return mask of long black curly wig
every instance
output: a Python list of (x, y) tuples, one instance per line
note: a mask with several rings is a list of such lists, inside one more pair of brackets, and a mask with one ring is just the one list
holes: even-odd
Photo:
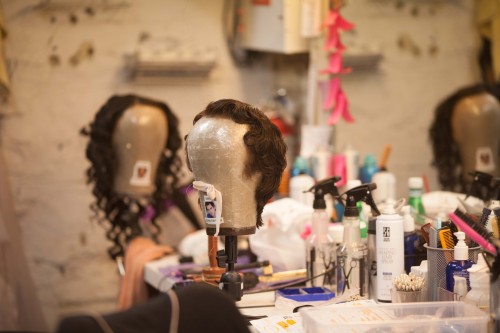
[[(82, 134), (90, 137), (86, 150), (86, 156), (92, 165), (86, 170), (87, 182), (93, 185), (92, 192), (96, 201), (90, 205), (95, 214), (93, 218), (101, 224), (110, 223), (105, 236), (114, 243), (107, 251), (113, 260), (124, 255), (124, 248), (129, 240), (144, 233), (140, 223), (141, 217), (145, 216), (151, 221), (152, 237), (157, 242), (157, 237), (161, 230), (156, 221), (157, 217), (168, 209), (167, 201), (172, 201), (176, 194), (182, 163), (177, 154), (182, 142), (178, 129), (178, 120), (166, 103), (144, 97), (130, 94), (126, 95), (115, 95), (109, 98), (105, 104), (96, 113), (94, 121), (81, 130)], [(118, 160), (112, 145), (112, 137), (117, 122), (125, 111), (132, 106), (137, 104), (152, 106), (161, 109), (167, 119), (168, 129), (168, 138), (159, 162), (157, 172), (155, 176), (155, 190), (150, 198), (140, 200), (118, 194), (113, 189)]]
[(439, 103), (435, 110), (434, 120), (429, 130), (429, 135), (433, 150), (433, 156), (432, 165), (437, 168), (438, 174), (438, 180), (443, 190), (445, 190), (462, 193), (467, 193), (468, 189), (465, 181), (464, 172), (458, 146), (453, 137), (452, 124), (452, 118), (455, 107), (460, 100), (467, 97), (485, 93), (490, 93), (498, 98), (498, 87), (489, 86), (481, 84), (477, 84), (459, 89), (451, 95)]

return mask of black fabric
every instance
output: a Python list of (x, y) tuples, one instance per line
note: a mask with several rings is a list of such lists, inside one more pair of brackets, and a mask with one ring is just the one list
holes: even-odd
[[(234, 302), (230, 297), (215, 287), (205, 284), (199, 283), (180, 288), (176, 291), (179, 300), (180, 308), (178, 333), (216, 332), (221, 333), (250, 333), (249, 329)], [(171, 305), (169, 297), (165, 294), (161, 294), (144, 304), (136, 306), (128, 310), (105, 315), (102, 316), (112, 329), (114, 333), (168, 333), (170, 326)], [(89, 315), (78, 315), (67, 317), (61, 320), (55, 333), (99, 333), (103, 332), (96, 320)]]

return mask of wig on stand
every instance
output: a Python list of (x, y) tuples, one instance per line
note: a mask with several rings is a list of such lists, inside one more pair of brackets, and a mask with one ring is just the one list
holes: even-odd
[[(157, 240), (160, 229), (156, 221), (157, 217), (168, 209), (168, 202), (173, 201), (177, 189), (182, 162), (176, 154), (182, 143), (178, 130), (178, 121), (176, 117), (165, 103), (134, 95), (114, 95), (98, 111), (93, 122), (82, 130), (82, 134), (91, 137), (86, 150), (86, 155), (91, 164), (87, 171), (87, 182), (93, 186), (92, 191), (96, 201), (90, 206), (95, 214), (93, 218), (101, 224), (108, 224), (106, 236), (114, 244), (108, 250), (109, 255), (114, 259), (124, 254), (124, 248), (128, 241), (144, 233), (143, 223), (149, 224), (152, 240)], [(162, 111), (167, 119), (168, 129), (168, 137), (159, 161), (157, 171), (154, 177), (155, 189), (151, 197), (137, 198), (118, 193), (114, 189), (114, 182), (118, 163), (116, 153), (113, 148), (112, 139), (116, 124), (126, 109), (138, 104), (156, 107)]]
[(454, 137), (452, 122), (455, 108), (460, 101), (471, 96), (487, 93), (498, 97), (494, 88), (482, 84), (478, 84), (460, 89), (442, 101), (436, 108), (433, 122), (429, 130), (429, 137), (432, 144), (433, 154), (433, 158), (432, 165), (437, 168), (438, 176), (438, 180), (443, 190), (462, 193), (467, 193), (468, 189), (462, 159), (460, 155), (459, 146)]

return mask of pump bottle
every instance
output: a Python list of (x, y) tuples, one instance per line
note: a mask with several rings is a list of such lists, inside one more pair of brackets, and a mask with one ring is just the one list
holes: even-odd
[(336, 246), (328, 231), (328, 226), (330, 219), (326, 209), (325, 195), (330, 194), (336, 197), (340, 196), (335, 184), (341, 177), (333, 177), (322, 181), (311, 187), (308, 191), (314, 194), (312, 222), (312, 230), (306, 242), (306, 269), (308, 278), (310, 279), (321, 274), (325, 274), (310, 280), (309, 285), (317, 287), (323, 286), (329, 288), (334, 288), (336, 283), (335, 276)]
[(468, 259), (468, 247), (465, 242), (465, 233), (460, 231), (454, 233), (458, 241), (454, 248), (454, 260), (447, 264), (445, 271), (446, 273), (446, 289), (451, 292), (454, 292), (454, 277), (455, 275), (464, 277), (467, 282), (467, 290), (470, 291), (470, 285), (469, 274), (468, 269), (471, 268), (474, 263)]
[(394, 279), (404, 272), (404, 235), (403, 220), (402, 216), (398, 214), (397, 210), (404, 204), (405, 200), (401, 199), (397, 203), (392, 202), (385, 204), (382, 210), (382, 214), (377, 217), (376, 224), (377, 281), (377, 301), (391, 303), (391, 290)]
[(371, 193), (376, 188), (376, 184), (372, 183), (367, 183), (348, 190), (345, 194), (346, 200), (343, 224), (344, 224), (344, 234), (343, 241), (337, 250), (337, 294), (341, 295), (346, 291), (354, 288), (359, 289), (360, 296), (368, 298), (369, 268), (367, 246), (361, 241), (359, 217), (359, 212), (356, 203), (362, 201), (370, 205), (375, 216), (380, 214), (376, 206)]

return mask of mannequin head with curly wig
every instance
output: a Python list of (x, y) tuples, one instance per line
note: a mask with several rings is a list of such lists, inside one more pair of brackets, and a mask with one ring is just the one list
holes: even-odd
[(429, 131), (433, 152), (433, 164), (437, 169), (439, 182), (443, 190), (447, 190), (457, 192), (468, 193), (474, 171), (480, 171), (497, 177), (500, 176), (500, 107), (493, 88), (482, 85), (475, 85), (460, 89), (440, 103), (435, 110), (435, 117)]
[(155, 218), (167, 209), (165, 203), (168, 199), (171, 199), (178, 184), (181, 167), (181, 160), (176, 154), (182, 143), (178, 130), (178, 121), (176, 117), (165, 103), (137, 95), (114, 95), (97, 111), (94, 121), (81, 133), (90, 137), (85, 154), (92, 165), (87, 170), (87, 181), (93, 186), (92, 193), (96, 200), (91, 206), (97, 220), (102, 224), (108, 224), (106, 236), (114, 244), (108, 251), (110, 256), (114, 259), (124, 254), (124, 247), (131, 239), (142, 234), (141, 218), (149, 214), (151, 232), (154, 240), (160, 231)]

